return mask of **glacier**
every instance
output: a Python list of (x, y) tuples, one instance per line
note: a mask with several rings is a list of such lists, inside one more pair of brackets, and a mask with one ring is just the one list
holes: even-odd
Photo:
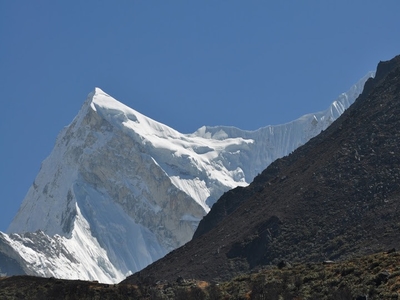
[(43, 161), (41, 168), (6, 233), (0, 232), (0, 273), (22, 272), (29, 275), (70, 279), (95, 280), (106, 283), (116, 283), (190, 240), (200, 220), (223, 193), (237, 186), (246, 186), (273, 161), (288, 154), (325, 129), (351, 105), (361, 92), (367, 79), (374, 76), (374, 72), (369, 72), (345, 93), (341, 94), (325, 111), (305, 115), (294, 121), (281, 125), (267, 126), (254, 131), (247, 131), (228, 126), (202, 127), (192, 134), (183, 134), (128, 107), (98, 88), (89, 94), (81, 109), (70, 125), (61, 131), (50, 155)]

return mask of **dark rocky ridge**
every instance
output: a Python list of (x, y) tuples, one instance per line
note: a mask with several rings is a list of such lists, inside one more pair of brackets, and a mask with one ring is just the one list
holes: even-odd
[(276, 264), (282, 260), (294, 262), (312, 262), (343, 259), (384, 250), (400, 247), (398, 235), (400, 224), (399, 206), (400, 202), (400, 155), (397, 148), (400, 143), (400, 56), (389, 61), (379, 63), (375, 79), (368, 81), (363, 93), (353, 105), (325, 131), (288, 156), (276, 161), (260, 174), (249, 187), (230, 191), (221, 198), (201, 225), (193, 240), (170, 254), (128, 278), (124, 282), (140, 282), (144, 280), (175, 280), (178, 276), (208, 280), (224, 280), (267, 264)]

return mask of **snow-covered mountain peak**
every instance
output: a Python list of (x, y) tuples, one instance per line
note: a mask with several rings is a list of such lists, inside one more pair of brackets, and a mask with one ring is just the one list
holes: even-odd
[[(239, 137), (221, 139), (217, 138), (210, 139), (194, 134), (183, 134), (136, 111), (121, 103), (99, 89), (89, 95), (91, 109), (111, 126), (125, 133), (148, 153), (154, 161), (171, 180), (174, 185), (191, 197), (203, 208), (204, 212), (208, 212), (211, 205), (222, 191), (240, 185), (247, 185), (242, 171), (237, 167), (233, 169), (222, 164), (218, 158), (221, 151), (239, 149), (253, 143), (253, 139), (246, 139)], [(197, 190), (198, 181), (205, 185), (204, 192), (194, 191), (193, 186)], [(210, 187), (210, 180), (220, 182), (218, 190), (214, 192), (215, 187)]]
[(105, 282), (117, 282), (128, 273), (137, 271), (190, 240), (200, 220), (223, 193), (234, 187), (248, 185), (254, 177), (276, 159), (286, 155), (330, 125), (359, 95), (366, 80), (374, 74), (369, 73), (347, 92), (343, 94), (325, 111), (307, 115), (286, 124), (264, 127), (254, 131), (247, 131), (227, 126), (202, 127), (192, 134), (183, 134), (138, 112), (115, 99), (97, 87), (89, 94), (81, 109), (70, 125), (62, 130), (50, 155), (46, 159), (8, 230), (9, 236), (0, 234), (0, 251), (19, 262), (27, 274), (68, 278), (95, 279)]

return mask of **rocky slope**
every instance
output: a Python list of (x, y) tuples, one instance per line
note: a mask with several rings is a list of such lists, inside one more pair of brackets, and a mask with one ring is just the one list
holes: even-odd
[(43, 163), (40, 172), (34, 181), (8, 230), (8, 234), (0, 233), (0, 272), (9, 274), (22, 273), (40, 276), (118, 282), (131, 273), (139, 270), (190, 240), (201, 218), (207, 213), (214, 202), (226, 191), (237, 186), (245, 186), (272, 161), (289, 153), (326, 128), (351, 104), (361, 91), (365, 81), (374, 74), (369, 73), (347, 92), (341, 95), (326, 111), (307, 115), (287, 124), (266, 127), (255, 131), (245, 131), (231, 127), (203, 127), (192, 134), (182, 134), (171, 128), (155, 121), (124, 105), (97, 88), (89, 95), (77, 117), (59, 135), (52, 153)]
[(240, 275), (227, 282), (214, 283), (201, 280), (187, 279), (180, 278), (172, 282), (160, 281), (156, 283), (143, 283), (139, 285), (122, 283), (115, 285), (104, 284), (88, 281), (66, 280), (51, 278), (43, 278), (28, 276), (0, 277), (0, 296), (1, 300), (28, 299), (81, 299), (149, 299), (153, 300), (160, 299), (188, 300), (193, 299), (276, 299), (292, 300), (297, 299), (340, 300), (365, 300), (398, 299), (400, 276), (400, 253), (391, 251), (386, 253), (378, 253), (337, 263), (291, 264), (283, 264), (262, 269), (254, 273)]
[(326, 260), (339, 260), (384, 250), (400, 247), (398, 236), (400, 220), (399, 210), (400, 190), (400, 157), (398, 150), (400, 135), (398, 128), (400, 123), (400, 55), (390, 61), (379, 63), (376, 78), (368, 80), (365, 90), (355, 103), (326, 130), (286, 157), (277, 160), (259, 175), (248, 187), (238, 188), (225, 194), (213, 208), (208, 216), (216, 225), (211, 228), (204, 227), (193, 240), (141, 271), (126, 279), (126, 283), (163, 280), (174, 280), (179, 277), (206, 280), (224, 280), (238, 274), (283, 261), (296, 262), (320, 262)]

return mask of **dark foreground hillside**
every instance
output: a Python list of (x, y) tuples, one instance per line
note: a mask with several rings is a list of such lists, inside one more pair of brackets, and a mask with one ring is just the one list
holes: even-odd
[[(294, 263), (319, 262), (326, 260), (343, 260), (400, 247), (399, 231), (400, 227), (400, 152), (400, 57), (396, 57), (390, 61), (379, 63), (376, 78), (368, 81), (363, 93), (349, 109), (325, 131), (288, 156), (274, 162), (246, 188), (238, 188), (225, 194), (218, 202), (201, 224), (193, 240), (141, 271), (126, 279), (125, 283), (139, 283), (145, 281), (174, 280), (179, 277), (210, 281), (227, 280), (242, 273), (256, 270), (263, 266), (275, 265), (282, 261)], [(211, 228), (206, 224), (214, 224)]]
[(400, 253), (396, 252), (380, 253), (338, 263), (281, 264), (263, 269), (255, 273), (239, 275), (230, 281), (217, 284), (211, 282), (179, 278), (172, 282), (162, 281), (155, 283), (107, 285), (94, 282), (76, 281), (31, 277), (27, 276), (18, 276), (0, 279), (0, 299), (82, 299), (175, 299), (179, 300), (204, 299), (257, 299), (286, 300), (299, 299), (332, 300), (399, 299), (400, 287)]

